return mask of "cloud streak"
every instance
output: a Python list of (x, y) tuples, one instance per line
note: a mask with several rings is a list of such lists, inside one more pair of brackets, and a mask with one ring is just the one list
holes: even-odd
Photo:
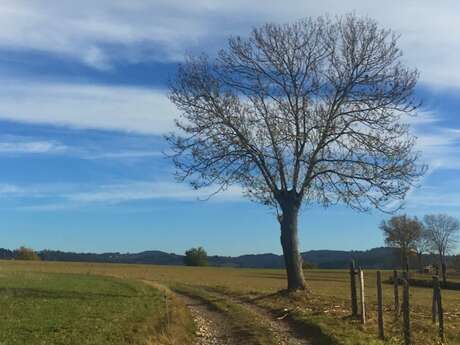
[(64, 153), (68, 148), (64, 145), (55, 142), (49, 141), (40, 141), (18, 142), (0, 142), (0, 154), (33, 154)]
[[(217, 187), (195, 190), (187, 185), (169, 182), (149, 183), (133, 183), (109, 185), (101, 186), (91, 191), (72, 194), (67, 196), (68, 200), (80, 203), (102, 203), (115, 204), (132, 201), (150, 200), (163, 199), (180, 200), (184, 201), (191, 200), (207, 199), (212, 193), (216, 191)], [(242, 196), (241, 188), (233, 187), (214, 197), (215, 200), (224, 201), (239, 200)]]
[(31, 123), (42, 123), (72, 127), (123, 131), (147, 134), (161, 134), (173, 130), (174, 126), (173, 120), (177, 115), (177, 110), (168, 100), (163, 90), (129, 87), (92, 86), (86, 85), (8, 81), (9, 86), (0, 90), (0, 119)]
[(135, 202), (162, 200), (189, 201), (208, 200), (217, 202), (240, 201), (244, 197), (241, 188), (234, 186), (210, 198), (217, 188), (212, 187), (196, 190), (187, 185), (167, 181), (149, 182), (128, 182), (100, 185), (58, 184), (36, 185), (24, 185), (0, 184), (0, 199), (6, 200), (20, 202), (20, 206), (14, 208), (30, 210), (52, 210), (83, 207), (91, 205), (111, 206)]
[(417, 144), (416, 148), (421, 152), (423, 160), (428, 164), (430, 168), (429, 172), (432, 173), (437, 170), (442, 169), (460, 169), (460, 131), (451, 128), (439, 127), (432, 127), (429, 131), (425, 129), (424, 131), (416, 131), (417, 138)]
[(460, 70), (456, 67), (460, 56), (460, 31), (457, 14), (460, 10), (460, 3), (450, 0), (435, 2), (427, 0), (398, 2), (391, 5), (363, 0), (353, 0), (345, 2), (338, 0), (328, 0), (317, 2), (294, 0), (282, 1), (246, 1), (218, 2), (211, 0), (199, 0), (187, 3), (179, 0), (136, 1), (126, 2), (107, 0), (92, 1), (81, 0), (78, 7), (71, 1), (38, 0), (32, 2), (24, 0), (4, 0), (0, 9), (0, 19), (4, 27), (0, 34), (0, 47), (18, 50), (36, 50), (65, 55), (79, 60), (97, 69), (110, 70), (113, 61), (124, 61), (128, 63), (136, 63), (142, 61), (180, 61), (185, 52), (193, 50), (213, 51), (230, 35), (245, 35), (251, 27), (268, 21), (285, 22), (308, 16), (343, 14), (352, 11), (375, 18), (383, 25), (394, 29), (402, 34), (401, 42), (407, 61), (421, 70), (423, 81), (432, 85), (455, 86), (460, 85)]

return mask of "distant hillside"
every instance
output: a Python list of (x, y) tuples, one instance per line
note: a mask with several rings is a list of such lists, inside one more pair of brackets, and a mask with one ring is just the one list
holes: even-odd
[[(395, 268), (397, 265), (397, 259), (392, 248), (383, 247), (362, 251), (313, 250), (302, 253), (303, 260), (322, 268), (348, 268), (351, 259), (356, 260), (359, 265), (364, 268)], [(146, 251), (138, 253), (117, 253), (119, 252), (97, 254), (91, 253), (79, 253), (50, 250), (43, 250), (38, 253), (42, 260), (49, 261), (94, 262), (140, 264), (175, 265), (183, 265), (183, 255), (179, 255), (172, 253), (167, 253), (160, 251)], [(253, 268), (280, 268), (284, 267), (284, 261), (282, 256), (269, 253), (267, 254), (260, 254), (244, 255), (236, 257), (216, 256), (210, 256), (208, 261), (211, 266)], [(10, 250), (0, 248), (0, 259), (14, 259), (14, 252)]]
[(314, 250), (302, 253), (302, 257), (306, 261), (314, 264), (321, 268), (345, 268), (349, 267), (350, 261), (355, 260), (357, 264), (364, 268), (380, 268), (385, 269), (394, 268), (399, 265), (398, 259), (393, 248), (383, 247), (362, 251), (346, 251), (324, 250)]
[(256, 254), (244, 255), (236, 257), (210, 256), (208, 259), (209, 265), (216, 266), (227, 266), (231, 267), (252, 268), (280, 268), (284, 267), (284, 261), (283, 257), (275, 254), (268, 253), (266, 254)]
[(78, 253), (49, 250), (39, 251), (38, 253), (42, 260), (49, 261), (61, 261), (84, 262), (94, 262), (117, 263), (140, 264), (176, 265), (183, 265), (183, 256), (172, 253), (167, 253), (160, 251), (146, 251), (138, 253), (128, 253), (124, 254), (116, 252), (112, 252), (99, 254), (87, 253)]

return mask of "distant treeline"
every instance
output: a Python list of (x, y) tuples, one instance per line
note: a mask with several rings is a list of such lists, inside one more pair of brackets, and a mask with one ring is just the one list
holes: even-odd
[[(398, 259), (398, 255), (393, 248), (382, 247), (363, 251), (312, 250), (302, 253), (303, 260), (319, 268), (324, 268), (339, 269), (348, 267), (351, 259), (356, 260), (358, 265), (364, 268), (374, 268), (389, 269), (398, 268), (399, 263)], [(88, 262), (114, 263), (143, 264), (172, 265), (183, 265), (184, 261), (184, 256), (160, 251), (146, 251), (138, 253), (117, 253), (119, 252), (97, 254), (93, 253), (79, 253), (50, 250), (44, 250), (37, 253), (43, 261), (51, 261)], [(236, 267), (249, 268), (284, 268), (284, 261), (282, 256), (273, 254), (255, 254), (253, 255), (244, 255), (236, 257), (216, 256), (208, 256), (208, 264), (212, 266)], [(14, 251), (6, 249), (0, 249), (0, 259), (14, 259), (15, 255)], [(426, 262), (430, 261), (427, 255)]]

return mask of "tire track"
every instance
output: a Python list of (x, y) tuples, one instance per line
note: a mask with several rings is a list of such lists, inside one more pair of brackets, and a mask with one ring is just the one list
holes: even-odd
[(239, 345), (240, 343), (233, 337), (231, 328), (229, 327), (229, 323), (226, 319), (225, 315), (212, 309), (209, 305), (199, 300), (183, 295), (179, 295), (179, 297), (189, 309), (195, 322), (196, 328), (197, 345)]
[(312, 343), (308, 338), (307, 334), (303, 334), (306, 332), (300, 332), (299, 330), (286, 316), (276, 317), (271, 312), (244, 299), (234, 297), (212, 289), (212, 292), (217, 294), (235, 304), (237, 304), (247, 309), (259, 317), (260, 319), (265, 325), (269, 331), (273, 333), (278, 345), (311, 345)]

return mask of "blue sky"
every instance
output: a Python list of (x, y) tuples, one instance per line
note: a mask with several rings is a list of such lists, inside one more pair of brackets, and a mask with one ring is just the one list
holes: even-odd
[[(196, 191), (174, 181), (172, 164), (161, 153), (168, 148), (161, 136), (172, 129), (177, 112), (166, 96), (168, 79), (185, 54), (203, 51), (212, 54), (231, 35), (245, 35), (252, 27), (268, 21), (285, 22), (308, 16), (351, 12), (370, 16), (401, 34), (400, 42), (406, 63), (419, 69), (421, 76), (417, 91), (424, 102), (419, 118), (411, 120), (423, 159), (430, 167), (419, 188), (411, 190), (404, 211), (417, 216), (438, 211), (460, 217), (460, 121), (458, 116), (460, 81), (460, 27), (457, 16), (460, 4), (454, 1), (398, 1), (393, 4), (362, 0), (309, 2), (303, 1), (224, 1), (202, 0), (186, 2), (176, 0), (128, 1), (98, 0), (65, 1), (37, 0), (3, 0), (0, 5), (0, 82), (0, 247), (14, 248), (25, 245), (38, 249), (46, 248), (79, 251), (137, 251), (155, 249), (180, 253), (192, 246), (202, 245), (212, 254), (235, 255), (246, 253), (280, 252), (278, 225), (271, 210), (242, 199), (238, 186), (208, 201), (203, 201), (211, 190)], [(387, 215), (378, 212), (358, 213), (342, 206), (325, 209), (309, 204), (303, 211), (300, 224), (301, 249), (366, 249), (384, 244), (378, 225)]]

